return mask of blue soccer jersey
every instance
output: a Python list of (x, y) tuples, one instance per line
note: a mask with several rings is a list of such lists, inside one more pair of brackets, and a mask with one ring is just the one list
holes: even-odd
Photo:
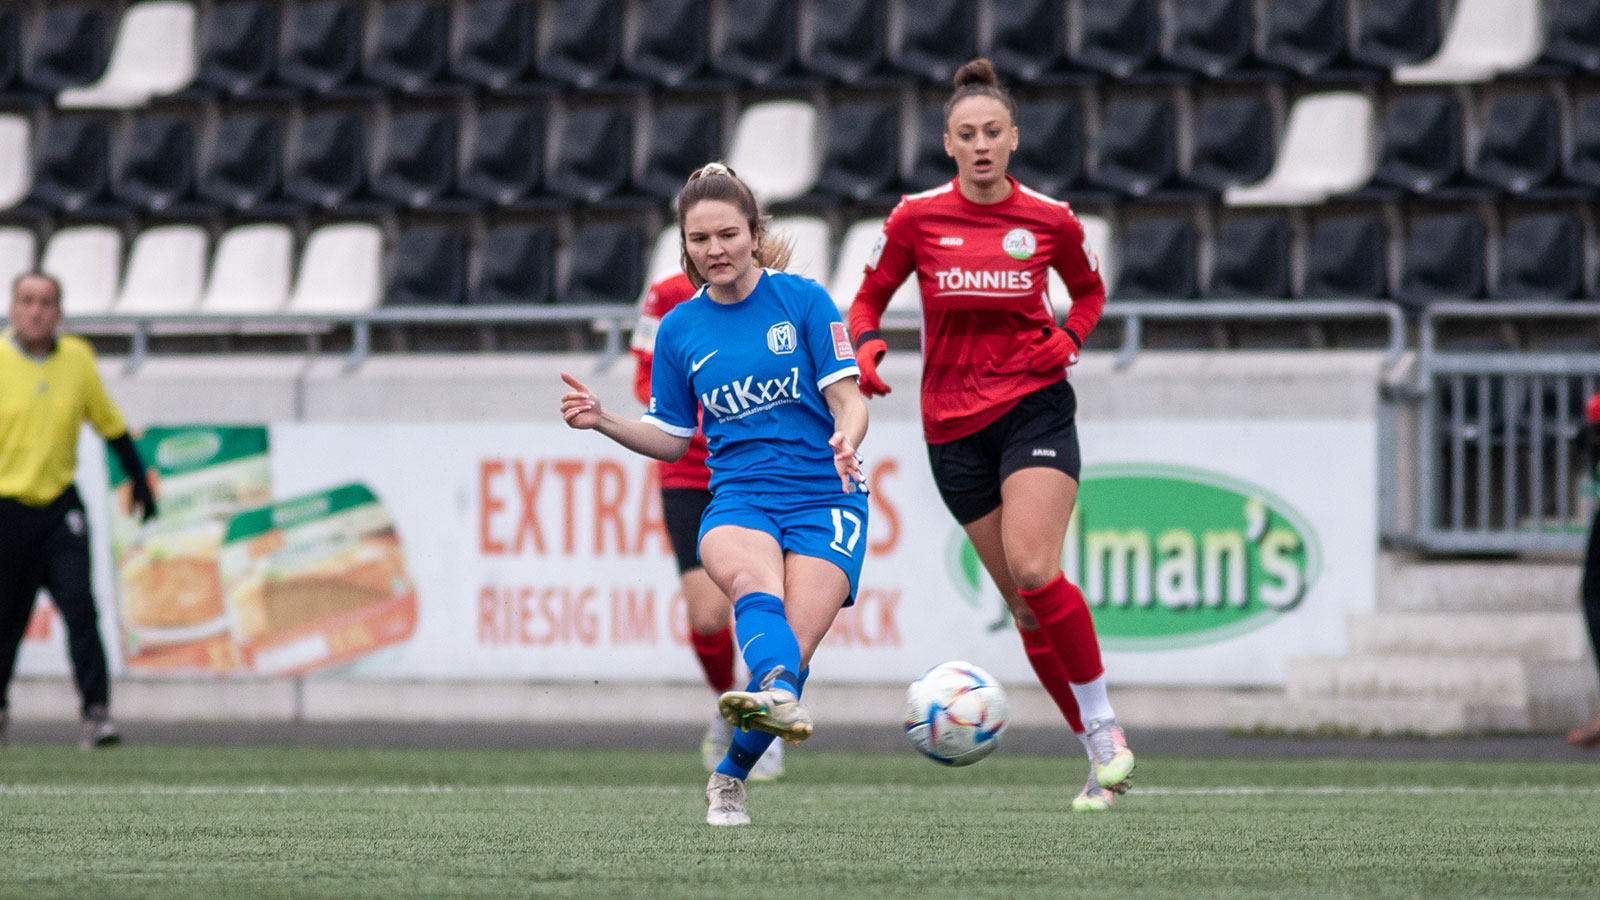
[[(841, 379), (858, 375), (853, 348), (832, 299), (813, 279), (765, 269), (754, 290), (738, 303), (724, 304), (711, 300), (704, 289), (669, 312), (660, 322), (655, 349), (650, 408), (643, 419), (673, 435), (690, 438), (700, 423), (710, 446), (711, 490), (778, 492), (797, 491), (841, 492), (828, 441), (836, 429), (821, 389)], [(703, 409), (703, 424), (696, 416)]]

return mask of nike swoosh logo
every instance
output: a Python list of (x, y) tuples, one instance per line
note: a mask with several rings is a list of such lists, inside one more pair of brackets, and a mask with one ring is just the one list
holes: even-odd
[(694, 373), (699, 371), (707, 361), (708, 361), (720, 351), (714, 350), (698, 361), (691, 362), (691, 372)]
[(757, 639), (764, 636), (766, 632), (762, 632), (749, 639), (740, 649), (741, 656), (748, 651), (748, 647)]

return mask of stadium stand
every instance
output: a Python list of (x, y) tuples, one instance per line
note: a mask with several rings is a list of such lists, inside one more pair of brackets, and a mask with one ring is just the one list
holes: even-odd
[(448, 11), (446, 7), (424, 0), (405, 0), (387, 4), (383, 10), (375, 51), (362, 69), (366, 80), (394, 91), (409, 93), (433, 93), (446, 88), (440, 79), (444, 71), (448, 53), (447, 23)]
[(572, 304), (631, 302), (644, 287), (643, 236), (639, 228), (630, 224), (608, 224), (588, 225), (579, 230), (573, 238), (570, 273), (566, 289), (560, 296), (561, 302)]
[(147, 229), (136, 235), (129, 253), (126, 271), (113, 308), (117, 313), (151, 313), (162, 314), (195, 312), (199, 307), (205, 283), (206, 232), (199, 227), (191, 225), (166, 225)]
[(243, 0), (216, 5), (203, 31), (195, 80), (186, 89), (187, 95), (195, 97), (218, 96), (233, 98), (248, 97), (272, 81), (275, 73), (279, 30), (275, 9), (262, 2)]
[(1193, 157), (1184, 182), (1215, 194), (1237, 185), (1260, 181), (1269, 173), (1273, 160), (1273, 124), (1271, 107), (1258, 97), (1233, 97), (1213, 100), (1201, 105), (1196, 116)]
[(28, 120), (24, 115), (0, 114), (0, 210), (13, 207), (27, 196), (31, 181), (30, 147), (32, 135)]
[(1559, 0), (1550, 18), (1546, 40), (1538, 62), (1542, 67), (1542, 74), (1554, 77), (1569, 76), (1575, 73), (1590, 73), (1600, 70), (1600, 3), (1595, 0)]
[(597, 204), (616, 198), (631, 182), (633, 151), (633, 135), (632, 120), (628, 110), (620, 107), (597, 107), (574, 111), (567, 116), (562, 128), (557, 155), (548, 188), (552, 194), (580, 203)]
[(1192, 0), (1178, 5), (1173, 28), (1172, 46), (1161, 54), (1163, 61), (1172, 66), (1210, 78), (1216, 78), (1236, 72), (1251, 57), (1254, 34), (1254, 20), (1250, 0)]
[(1439, 43), (1438, 3), (1434, 0), (1382, 0), (1362, 4), (1358, 33), (1351, 49), (1351, 56), (1358, 62), (1386, 70), (1418, 62), (1437, 52)]
[(382, 234), (376, 225), (362, 221), (323, 225), (317, 228), (307, 238), (287, 307), (289, 311), (299, 313), (350, 313), (370, 310), (378, 304), (381, 288)]
[(624, 69), (628, 74), (652, 81), (666, 89), (721, 89), (731, 86), (731, 80), (706, 78), (706, 71), (709, 61), (710, 19), (708, 4), (703, 0), (647, 0), (639, 11), (639, 34), (632, 50), (624, 61)]
[(652, 120), (649, 148), (635, 184), (638, 189), (664, 203), (670, 202), (682, 187), (687, 174), (705, 162), (720, 156), (722, 147), (721, 113), (713, 106), (695, 105), (672, 107), (658, 110)]
[(22, 79), (25, 85), (38, 93), (54, 96), (63, 89), (90, 83), (101, 76), (107, 63), (108, 43), (104, 13), (97, 5), (48, 9), (43, 12), (33, 32), (31, 46), (25, 49)]
[(293, 235), (288, 227), (277, 223), (256, 223), (236, 226), (225, 231), (217, 242), (199, 308), (202, 312), (218, 314), (270, 314), (282, 310), (288, 299), (292, 278)]
[(1388, 235), (1382, 220), (1377, 215), (1343, 215), (1323, 219), (1313, 227), (1308, 245), (1304, 281), (1299, 296), (1310, 299), (1378, 299), (1388, 297)]
[(266, 212), (279, 191), (281, 183), (283, 143), (281, 129), (277, 119), (264, 115), (238, 115), (225, 118), (218, 123), (210, 157), (197, 179), (196, 193), (204, 200), (236, 213)]
[(363, 18), (360, 7), (335, 0), (322, 0), (300, 6), (295, 9), (287, 43), (278, 67), (278, 77), (286, 85), (316, 94), (330, 95), (343, 89), (352, 92), (351, 82), (358, 76), (361, 59), (361, 41)]
[(816, 10), (811, 38), (811, 50), (805, 61), (805, 70), (844, 85), (876, 86), (901, 82), (888, 72), (889, 64), (885, 41), (887, 34), (887, 4), (882, 0), (821, 0)]
[(1112, 101), (1104, 111), (1102, 126), (1095, 141), (1095, 162), (1089, 177), (1089, 183), (1137, 198), (1173, 185), (1177, 172), (1176, 114), (1171, 103), (1163, 99), (1128, 99)]
[(504, 209), (550, 208), (552, 202), (539, 195), (543, 180), (545, 134), (544, 117), (538, 110), (518, 109), (500, 109), (478, 114), (472, 148), (460, 177), (459, 187), (462, 194)]
[(1359, 93), (1338, 91), (1307, 95), (1296, 101), (1290, 112), (1271, 172), (1260, 182), (1228, 188), (1223, 196), (1228, 206), (1304, 205), (1319, 202), (1334, 194), (1345, 192), (1367, 183), (1375, 168), (1373, 111), (1370, 99)]
[(551, 302), (554, 298), (554, 238), (547, 229), (529, 225), (507, 225), (491, 230), (485, 237), (479, 257), (478, 273), (468, 296), (468, 302), (485, 305), (504, 305)]
[(407, 208), (438, 208), (455, 185), (457, 136), (455, 116), (447, 113), (414, 112), (395, 116), (391, 121), (383, 160), (372, 179), (371, 190), (375, 196)]
[(195, 141), (192, 127), (187, 119), (175, 116), (155, 116), (137, 120), (123, 146), (121, 163), (112, 184), (112, 195), (119, 202), (141, 213), (164, 215), (205, 215), (211, 210), (194, 201), (195, 175)]
[[(1070, 100), (1031, 102), (1019, 108), (1017, 124), (1020, 135), (1024, 135), (1011, 159), (1009, 170), (1019, 181), (1049, 196), (1064, 197), (1082, 181), (1085, 169), (1083, 116), (1078, 105)], [(943, 126), (941, 109), (933, 118), (928, 131), (930, 149), (936, 150), (938, 157), (930, 159), (930, 172), (918, 182), (924, 185), (950, 179), (954, 164), (943, 152), (942, 141), (935, 141)]]
[(893, 203), (898, 198), (888, 191), (897, 179), (899, 168), (898, 154), (891, 155), (883, 152), (883, 147), (899, 147), (899, 109), (886, 103), (857, 103), (837, 107), (830, 112), (826, 129), (827, 144), (819, 172), (813, 184), (811, 199), (821, 201), (874, 201), (878, 203)]
[(1422, 216), (1412, 222), (1408, 232), (1400, 282), (1395, 298), (1413, 312), (1436, 301), (1482, 298), (1485, 291), (1485, 251), (1486, 229), (1478, 217), (1469, 213)]
[(109, 183), (109, 133), (104, 122), (90, 118), (60, 117), (50, 122), (33, 164), (33, 184), (25, 203), (16, 211), (26, 214), (98, 214), (103, 212)]
[(41, 270), (56, 277), (62, 287), (62, 307), (66, 316), (89, 316), (111, 312), (120, 282), (123, 246), (123, 238), (119, 229), (106, 225), (77, 225), (54, 231), (46, 245), (40, 264)]
[(727, 163), (746, 182), (761, 202), (781, 202), (801, 196), (814, 184), (820, 165), (817, 136), (817, 112), (810, 103), (792, 100), (776, 100), (754, 104), (744, 110), (738, 118), (727, 154)]
[(1446, 93), (1427, 92), (1404, 94), (1393, 99), (1386, 112), (1378, 161), (1371, 183), (1356, 193), (1361, 196), (1395, 200), (1407, 194), (1427, 194), (1459, 183), (1464, 172), (1463, 126), (1460, 106), (1454, 97)]
[(321, 210), (346, 209), (364, 192), (366, 183), (367, 151), (362, 117), (353, 113), (330, 112), (310, 116), (303, 123), (294, 160), (286, 169), (282, 192), (288, 198)]
[(1517, 218), (1507, 225), (1499, 256), (1499, 274), (1493, 292), (1494, 298), (1512, 300), (1574, 300), (1585, 295), (1583, 228), (1579, 218), (1569, 213), (1545, 213)]
[(1138, 73), (1157, 58), (1160, 42), (1160, 28), (1158, 4), (1153, 0), (1086, 0), (1083, 7), (1082, 38), (1074, 62), (1114, 79), (1125, 79)]
[(467, 277), (466, 248), (465, 238), (460, 231), (449, 227), (430, 226), (410, 229), (402, 233), (390, 251), (388, 284), (383, 301), (385, 305), (454, 305), (463, 302)]
[(798, 28), (796, 4), (782, 0), (731, 0), (725, 9), (723, 42), (713, 57), (712, 67), (717, 71), (754, 86), (775, 88), (805, 86), (811, 84), (797, 73), (798, 54), (797, 50)]
[(959, 66), (976, 55), (977, 27), (977, 5), (963, 0), (925, 0), (907, 11), (895, 63), (901, 69), (929, 83), (944, 86)]
[(1540, 4), (1523, 0), (1458, 0), (1437, 52), (1424, 61), (1395, 68), (1391, 76), (1396, 83), (1462, 83), (1488, 81), (1500, 72), (1520, 69), (1532, 63), (1539, 55), (1542, 43)]
[(65, 88), (55, 99), (59, 108), (131, 108), (144, 105), (151, 97), (181, 89), (194, 79), (196, 70), (195, 31), (196, 8), (183, 0), (147, 0), (129, 6), (122, 17), (104, 72), (96, 81), (82, 86)]
[(1236, 219), (1221, 224), (1216, 232), (1211, 277), (1203, 296), (1210, 298), (1278, 299), (1290, 296), (1290, 229), (1286, 219), (1275, 214)]
[(450, 74), (462, 82), (490, 92), (515, 94), (546, 91), (548, 87), (531, 77), (535, 55), (535, 23), (532, 6), (522, 0), (475, 0), (467, 5), (463, 20), (461, 41), (449, 64)]
[(1115, 286), (1116, 296), (1127, 299), (1177, 300), (1196, 298), (1200, 292), (1197, 264), (1197, 232), (1189, 220), (1164, 218), (1138, 221), (1125, 227), (1119, 250), (1120, 269)]
[(1073, 65), (1067, 54), (1067, 15), (1064, 0), (1015, 0), (1015, 2), (998, 3), (992, 8), (991, 43), (987, 52), (1003, 79), (1038, 85), (1047, 85), (1091, 82), (1095, 77), (1086, 70)]
[(0, 282), (11, 284), (16, 277), (34, 268), (36, 263), (37, 243), (33, 232), (29, 229), (17, 227), (0, 227)]

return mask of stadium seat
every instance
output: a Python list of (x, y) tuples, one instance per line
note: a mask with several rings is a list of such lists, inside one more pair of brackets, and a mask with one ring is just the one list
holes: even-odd
[(1576, 103), (1573, 113), (1572, 144), (1563, 166), (1563, 176), (1570, 183), (1592, 190), (1600, 187), (1600, 96), (1590, 96)]
[(1176, 173), (1177, 158), (1174, 110), (1170, 102), (1162, 99), (1114, 100), (1107, 104), (1100, 128), (1095, 138), (1095, 164), (1088, 178), (1088, 182), (1135, 197), (1141, 197), (1169, 185)]
[(195, 42), (196, 8), (185, 0), (146, 0), (129, 6), (123, 15), (108, 63), (101, 77), (93, 83), (61, 90), (56, 99), (58, 108), (132, 108), (147, 104), (151, 97), (178, 91), (194, 80), (197, 66)]
[(1358, 30), (1350, 51), (1352, 57), (1358, 62), (1384, 69), (1392, 69), (1420, 61), (1439, 49), (1438, 0), (1378, 0), (1362, 4)]
[(1485, 228), (1480, 219), (1474, 214), (1451, 214), (1421, 217), (1415, 220), (1408, 231), (1402, 266), (1400, 285), (1395, 299), (1414, 312), (1433, 302), (1472, 299), (1483, 297), (1485, 285)]
[(389, 274), (384, 304), (389, 306), (440, 305), (455, 305), (463, 302), (466, 282), (466, 241), (459, 228), (440, 226), (427, 226), (410, 229), (402, 233), (389, 252)]
[(496, 92), (504, 92), (527, 84), (534, 60), (535, 34), (533, 11), (527, 0), (475, 0), (465, 7), (460, 46), (450, 60), (450, 72), (457, 80)]
[(991, 28), (992, 36), (988, 55), (1005, 81), (1040, 85), (1090, 81), (1096, 76), (1072, 66), (1067, 61), (1067, 17), (1065, 0), (1008, 0), (993, 7)]
[(1497, 299), (1528, 300), (1559, 300), (1580, 298), (1584, 293), (1584, 257), (1583, 228), (1577, 217), (1566, 213), (1544, 213), (1514, 219), (1507, 225), (1499, 256), (1499, 271), (1493, 294)]
[(0, 210), (8, 209), (16, 205), (26, 197), (31, 183), (30, 155), (32, 139), (28, 119), (23, 115), (0, 114)]
[(1376, 299), (1388, 296), (1387, 281), (1388, 238), (1382, 220), (1376, 216), (1357, 215), (1334, 217), (1318, 222), (1312, 230), (1307, 252), (1304, 282), (1300, 295), (1309, 299)]
[(644, 285), (643, 236), (638, 227), (631, 224), (599, 224), (584, 227), (575, 234), (571, 249), (570, 274), (561, 301), (570, 304), (634, 303)]
[(210, 158), (197, 180), (197, 195), (236, 212), (252, 212), (277, 195), (281, 180), (282, 136), (277, 119), (262, 115), (238, 115), (222, 119), (218, 124)]
[(886, 148), (899, 149), (899, 106), (879, 103), (852, 103), (835, 107), (830, 113), (827, 129), (827, 145), (822, 165), (814, 185), (814, 194), (854, 201), (893, 202), (893, 198), (884, 196), (898, 178), (898, 152), (886, 152)]
[(1373, 112), (1370, 99), (1356, 92), (1329, 92), (1302, 96), (1291, 108), (1272, 171), (1260, 182), (1227, 188), (1223, 195), (1227, 205), (1234, 206), (1315, 204), (1334, 194), (1350, 191), (1368, 182), (1376, 166), (1374, 149)]
[(678, 90), (728, 88), (734, 86), (731, 79), (712, 80), (705, 76), (709, 57), (710, 23), (708, 0), (645, 0), (638, 13), (639, 34), (633, 48), (624, 61), (624, 69), (628, 74), (647, 79), (665, 88)]
[(361, 59), (362, 15), (358, 6), (336, 0), (319, 0), (296, 7), (294, 12), (286, 48), (278, 66), (278, 78), (287, 85), (321, 94), (328, 94), (345, 87), (357, 74)]
[(963, 0), (921, 0), (904, 19), (901, 29), (900, 44), (894, 60), (898, 68), (937, 85), (947, 85), (956, 69), (977, 54), (977, 5)]
[(278, 8), (256, 0), (218, 4), (210, 17), (203, 36), (198, 69), (192, 90), (213, 92), (230, 97), (247, 97), (273, 80), (278, 48)]
[[(850, 225), (841, 241), (836, 264), (829, 286), (830, 293), (841, 312), (849, 309), (864, 279), (866, 265), (882, 232), (884, 219), (877, 218), (860, 220)], [(911, 273), (892, 296), (885, 310), (893, 312), (916, 311), (920, 305), (920, 291), (915, 273)]]
[[(1094, 215), (1078, 214), (1079, 221), (1084, 230), (1086, 241), (1097, 262), (1096, 270), (1101, 276), (1103, 285), (1109, 288), (1113, 282), (1115, 255), (1111, 246), (1112, 235), (1110, 225), (1105, 219)], [(1058, 318), (1064, 318), (1070, 307), (1071, 295), (1059, 273), (1052, 267), (1047, 270), (1047, 279), (1052, 304)]]
[(439, 89), (448, 54), (447, 29), (449, 14), (447, 7), (424, 0), (391, 0), (383, 9), (378, 28), (377, 42), (372, 56), (364, 65), (364, 75), (367, 81), (407, 94)]
[(67, 318), (109, 314), (116, 297), (121, 273), (122, 236), (118, 229), (105, 225), (79, 225), (59, 229), (50, 236), (40, 263), (40, 270), (56, 277), (61, 285), (62, 308)]
[(1218, 299), (1282, 299), (1290, 296), (1290, 233), (1287, 220), (1279, 216), (1258, 216), (1222, 222), (1216, 230), (1210, 282), (1203, 296)]
[(797, 63), (797, 5), (786, 0), (729, 0), (724, 11), (724, 36), (721, 48), (713, 55), (712, 66), (717, 71), (757, 86), (783, 87), (796, 82), (791, 75)]
[(291, 286), (293, 238), (289, 227), (281, 223), (271, 222), (235, 226), (224, 232), (217, 242), (204, 292), (199, 303), (199, 312), (218, 314), (267, 314), (281, 311), (287, 302)]
[(321, 209), (335, 209), (360, 194), (366, 185), (367, 150), (361, 118), (355, 113), (321, 113), (308, 117), (303, 123), (296, 153), (284, 176), (283, 192), (286, 197)]
[(0, 7), (0, 99), (11, 100), (20, 86), (19, 81), (22, 65), (22, 50), (20, 21), (16, 11), (10, 8)]
[(830, 234), (828, 224), (822, 218), (811, 216), (776, 217), (769, 222), (768, 229), (772, 236), (790, 241), (791, 256), (785, 271), (810, 278), (825, 285), (831, 273)]
[(781, 202), (803, 195), (815, 181), (820, 165), (815, 108), (802, 100), (776, 100), (752, 104), (739, 115), (729, 147), (727, 163), (745, 182), (761, 203)]
[(1511, 194), (1525, 194), (1553, 180), (1559, 171), (1560, 157), (1559, 111), (1555, 101), (1547, 92), (1535, 91), (1500, 96), (1491, 103), (1473, 169), (1473, 176), (1480, 181)]
[(1600, 0), (1558, 0), (1550, 20), (1541, 60), (1558, 65), (1569, 66), (1581, 73), (1594, 73), (1600, 70)]
[(477, 116), (472, 149), (460, 179), (460, 189), (463, 194), (502, 207), (515, 207), (528, 204), (542, 205), (537, 196), (543, 177), (545, 128), (543, 115), (536, 109), (510, 108), (483, 112)]
[(632, 120), (629, 110), (622, 108), (600, 107), (570, 111), (563, 125), (556, 158), (548, 188), (551, 193), (578, 202), (592, 204), (614, 198), (629, 186), (632, 167)]
[(891, 83), (896, 77), (885, 73), (888, 66), (887, 41), (887, 0), (820, 0), (812, 20), (811, 48), (804, 64), (807, 71), (853, 86), (865, 86)]
[(1429, 58), (1413, 64), (1398, 66), (1391, 72), (1395, 83), (1467, 83), (1489, 81), (1501, 72), (1521, 69), (1538, 59), (1544, 40), (1541, 3), (1526, 0), (1456, 0), (1454, 10), (1437, 52)]
[(54, 95), (64, 89), (92, 82), (101, 76), (106, 66), (108, 49), (106, 25), (102, 9), (98, 5), (46, 8), (38, 18), (28, 50), (24, 55), (23, 82), (33, 90), (43, 94)]
[(11, 286), (17, 277), (35, 269), (37, 244), (34, 232), (30, 228), (14, 227), (0, 227), (0, 284)]
[(1348, 43), (1348, 26), (1346, 0), (1275, 0), (1268, 7), (1263, 29), (1263, 40), (1259, 55), (1264, 61), (1281, 67), (1301, 77), (1314, 76), (1336, 65), (1345, 59)]
[(428, 112), (412, 112), (395, 116), (391, 120), (383, 159), (371, 181), (371, 194), (412, 209), (434, 206), (452, 191), (455, 182), (457, 137), (455, 116), (450, 113)]
[(635, 183), (639, 189), (660, 199), (672, 199), (683, 186), (688, 174), (707, 161), (721, 157), (721, 111), (715, 106), (679, 106), (659, 109), (652, 118), (650, 143), (641, 174)]
[(121, 165), (112, 185), (112, 193), (115, 198), (142, 212), (194, 214), (210, 212), (193, 201), (195, 182), (195, 143), (193, 129), (188, 120), (178, 116), (158, 116), (138, 119), (124, 145)]
[(539, 70), (546, 77), (578, 89), (593, 90), (612, 81), (621, 62), (621, 5), (607, 0), (561, 0), (550, 12), (553, 28), (549, 45), (538, 61)]
[(113, 310), (119, 314), (177, 314), (197, 311), (205, 282), (206, 232), (201, 227), (190, 225), (168, 225), (145, 229), (134, 238), (129, 254), (126, 272)]
[[(936, 104), (923, 109), (918, 117), (918, 128), (912, 165), (902, 181), (902, 189), (906, 192), (918, 192), (948, 181), (957, 174), (955, 164), (945, 150), (943, 140), (946, 122), (942, 105)], [(1032, 145), (1031, 140), (1022, 140), (1018, 152), (1029, 149)], [(1013, 156), (1012, 166), (1016, 165), (1017, 156)]]
[(381, 287), (380, 269), (383, 243), (382, 234), (376, 225), (361, 221), (321, 225), (308, 236), (300, 261), (298, 273), (287, 305), (287, 311), (293, 313), (359, 313), (369, 311), (377, 305)]
[[(1033, 101), (1019, 108), (1017, 123), (1019, 138), (1019, 147), (1013, 154), (1007, 170), (1020, 182), (1051, 197), (1061, 198), (1082, 179), (1084, 171), (1084, 126), (1081, 111), (1075, 101)], [(953, 161), (944, 155), (941, 143), (939, 150), (943, 171), (953, 172)]]
[(1194, 226), (1185, 219), (1153, 219), (1129, 223), (1125, 228), (1119, 252), (1120, 267), (1114, 293), (1116, 299), (1190, 299), (1198, 296), (1197, 239)]
[(1250, 0), (1188, 0), (1178, 6), (1173, 29), (1172, 46), (1161, 55), (1166, 63), (1213, 79), (1223, 76), (1246, 62), (1251, 53), (1255, 25)]
[(479, 254), (478, 276), (469, 297), (469, 303), (485, 305), (508, 305), (551, 302), (553, 298), (554, 268), (554, 241), (550, 230), (532, 225), (519, 224), (502, 226), (491, 230), (486, 236)]
[(678, 227), (675, 220), (660, 231), (650, 253), (646, 267), (645, 288), (641, 291), (640, 298), (641, 303), (651, 284), (682, 271), (681, 241)]
[(1072, 58), (1075, 63), (1117, 79), (1125, 79), (1143, 69), (1156, 59), (1160, 44), (1160, 26), (1157, 0), (1085, 0), (1082, 10), (1082, 36), (1080, 45)]
[(104, 199), (109, 185), (109, 161), (108, 130), (103, 122), (88, 118), (57, 117), (51, 121), (35, 160), (33, 182), (26, 204), (53, 212), (71, 214), (87, 211)]
[(1447, 93), (1407, 93), (1395, 97), (1390, 103), (1386, 114), (1378, 163), (1374, 172), (1372, 185), (1360, 193), (1368, 196), (1397, 198), (1405, 192), (1426, 194), (1460, 181), (1464, 166), (1462, 113), (1457, 100)]
[(1218, 194), (1232, 186), (1259, 181), (1269, 173), (1273, 162), (1272, 113), (1265, 101), (1256, 97), (1234, 97), (1210, 101), (1200, 106), (1196, 118), (1193, 157), (1185, 182)]

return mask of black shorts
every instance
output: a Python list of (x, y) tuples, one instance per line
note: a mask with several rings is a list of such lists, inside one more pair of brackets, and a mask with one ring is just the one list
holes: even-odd
[(664, 524), (677, 564), (680, 575), (701, 566), (698, 556), (697, 545), (701, 519), (712, 498), (711, 491), (688, 488), (663, 488), (661, 492)]
[(1024, 396), (1008, 413), (973, 434), (945, 443), (927, 445), (933, 476), (945, 505), (963, 526), (995, 510), (1001, 503), (1001, 483), (1012, 473), (1023, 468), (1042, 467), (1059, 470), (1078, 480), (1082, 466), (1075, 424), (1076, 398), (1070, 385), (1065, 379)]

